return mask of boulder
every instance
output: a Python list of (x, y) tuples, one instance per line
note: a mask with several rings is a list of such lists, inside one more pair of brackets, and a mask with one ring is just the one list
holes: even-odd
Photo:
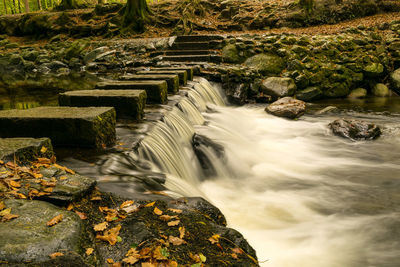
[(243, 62), (243, 58), (239, 56), (239, 52), (236, 45), (234, 44), (227, 44), (222, 50), (222, 58), (223, 62), (230, 63), (239, 63)]
[(381, 134), (381, 129), (377, 125), (370, 123), (358, 120), (338, 119), (329, 124), (329, 126), (334, 134), (344, 138), (347, 138), (353, 140), (369, 140), (378, 138)]
[(328, 106), (324, 108), (315, 112), (314, 114), (317, 115), (322, 115), (334, 113), (339, 113), (340, 111), (337, 107), (333, 106)]
[(390, 75), (391, 88), (396, 92), (399, 94), (400, 94), (400, 68), (396, 70)]
[(353, 90), (352, 90), (348, 96), (348, 98), (365, 98), (367, 95), (367, 90), (363, 88), (357, 88)]
[(364, 73), (366, 78), (375, 78), (381, 76), (384, 72), (384, 67), (382, 64), (378, 63), (370, 63), (370, 64), (364, 67)]
[(275, 55), (265, 54), (258, 54), (247, 59), (244, 64), (249, 67), (252, 67), (258, 70), (261, 74), (268, 75), (273, 75), (280, 74), (285, 67), (286, 65), (284, 59), (280, 57)]
[(381, 83), (377, 83), (372, 89), (372, 93), (374, 96), (381, 97), (385, 97), (389, 96), (390, 92), (388, 88), (385, 84)]
[(272, 77), (270, 77), (264, 80), (263, 80), (261, 85), (261, 89), (264, 94), (270, 95), (274, 97), (280, 97), (291, 96), (295, 93), (296, 87), (294, 80), (290, 78)]
[(291, 97), (284, 97), (274, 102), (268, 106), (265, 110), (266, 112), (279, 117), (283, 117), (291, 119), (295, 119), (301, 116), (305, 113), (306, 107), (306, 105), (304, 101), (298, 100)]
[[(11, 208), (11, 213), (20, 216), (14, 219), (0, 223), (0, 259), (1, 262), (7, 262), (10, 266), (23, 265), (28, 263), (32, 266), (87, 266), (79, 255), (79, 251), (81, 251), (81, 237), (83, 226), (80, 218), (74, 213), (57, 207), (47, 202), (31, 200), (21, 200), (9, 199), (4, 201), (6, 208)], [(58, 265), (48, 256), (56, 252), (60, 252), (64, 254), (63, 260), (64, 264)], [(46, 222), (59, 215), (63, 216), (61, 221), (53, 226), (49, 227)]]
[(310, 86), (312, 87), (307, 87), (306, 89), (296, 92), (296, 98), (300, 100), (308, 102), (309, 101), (317, 100), (321, 98), (322, 98), (323, 94), (320, 88), (315, 86)]

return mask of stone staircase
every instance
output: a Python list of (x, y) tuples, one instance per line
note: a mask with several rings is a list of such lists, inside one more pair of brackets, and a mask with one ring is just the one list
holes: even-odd
[(213, 62), (217, 63), (221, 62), (221, 57), (216, 49), (220, 44), (224, 37), (217, 35), (186, 35), (182, 36), (178, 36), (172, 46), (162, 54), (162, 61), (179, 62)]

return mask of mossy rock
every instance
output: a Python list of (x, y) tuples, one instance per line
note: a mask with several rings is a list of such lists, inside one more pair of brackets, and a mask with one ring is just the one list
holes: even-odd
[(363, 98), (367, 96), (367, 90), (363, 88), (357, 88), (353, 90), (352, 90), (348, 96), (348, 98)]
[(75, 40), (67, 50), (66, 48), (65, 54), (65, 58), (69, 60), (69, 59), (74, 58), (74, 57), (79, 58), (84, 50), (89, 46), (89, 43), (83, 40)]
[(259, 54), (254, 56), (247, 59), (244, 64), (249, 67), (252, 67), (259, 71), (261, 74), (268, 75), (273, 75), (280, 74), (285, 67), (286, 67), (286, 63), (284, 59), (284, 58), (277, 56), (269, 54)]
[(383, 75), (384, 73), (384, 67), (382, 64), (378, 63), (370, 63), (370, 64), (364, 67), (364, 73), (366, 78), (375, 78)]
[(223, 62), (230, 63), (240, 63), (244, 61), (243, 57), (239, 56), (239, 51), (236, 45), (234, 44), (227, 44), (222, 50), (222, 58)]
[(375, 96), (380, 97), (385, 97), (389, 96), (390, 92), (388, 87), (385, 84), (381, 83), (377, 83), (377, 84), (373, 86), (372, 90), (372, 94)]

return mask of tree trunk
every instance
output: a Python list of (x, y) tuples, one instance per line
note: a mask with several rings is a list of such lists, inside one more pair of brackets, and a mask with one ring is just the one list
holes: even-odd
[(104, 4), (104, 0), (98, 0), (98, 4)]
[(38, 9), (41, 10), (42, 10), (42, 7), (41, 0), (37, 0), (38, 4)]
[(135, 31), (139, 32), (143, 32), (145, 28), (144, 26), (145, 22), (148, 18), (151, 13), (146, 0), (127, 0), (127, 5), (126, 3), (125, 8), (123, 16), (123, 27), (127, 28), (131, 28)]
[(58, 9), (63, 10), (71, 9), (75, 9), (77, 8), (77, 4), (75, 0), (62, 0), (59, 6), (58, 5)]
[(6, 0), (3, 0), (4, 7), (5, 13), (6, 15), (7, 13), (7, 9)]
[(16, 14), (17, 12), (16, 11), (16, 7), (15, 0), (13, 0), (13, 4), (11, 6), (11, 10), (12, 14)]
[(25, 0), (25, 9), (26, 13), (29, 13), (30, 12), (29, 5), (29, 0)]
[(19, 13), (22, 13), (21, 2), (21, 0), (18, 0), (18, 3)]

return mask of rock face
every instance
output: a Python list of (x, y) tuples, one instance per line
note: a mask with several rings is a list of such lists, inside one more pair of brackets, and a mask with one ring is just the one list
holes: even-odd
[(306, 109), (306, 103), (300, 100), (297, 100), (291, 97), (285, 97), (276, 101), (270, 105), (265, 109), (266, 112), (276, 116), (283, 117), (291, 119), (294, 119), (299, 117), (304, 114)]
[(285, 67), (285, 63), (284, 59), (280, 57), (275, 55), (263, 54), (258, 54), (247, 59), (244, 64), (249, 67), (252, 67), (256, 69), (261, 73), (265, 75), (269, 74), (272, 75), (280, 74), (281, 72)]
[(398, 69), (394, 71), (390, 76), (391, 85), (393, 90), (399, 94), (400, 94), (400, 69)]
[(274, 97), (278, 97), (291, 96), (295, 93), (296, 87), (294, 80), (290, 78), (270, 77), (269, 77), (262, 82), (261, 88), (263, 93)]
[(353, 140), (370, 140), (378, 138), (381, 134), (381, 129), (377, 125), (363, 121), (355, 120), (338, 119), (329, 124), (329, 126), (332, 130), (334, 134), (339, 136)]
[[(13, 266), (28, 262), (42, 266), (53, 266), (52, 261), (49, 257), (50, 253), (61, 252), (65, 254), (68, 252), (76, 257), (68, 266), (76, 266), (72, 263), (82, 262), (78, 254), (80, 247), (80, 240), (82, 228), (82, 224), (80, 218), (74, 213), (57, 207), (51, 204), (42, 201), (14, 200), (10, 199), (4, 201), (7, 208), (11, 208), (11, 213), (19, 216), (18, 218), (5, 222), (0, 223), (0, 234), (2, 238), (0, 240), (0, 260), (4, 261)], [(47, 222), (56, 216), (62, 214), (63, 216), (62, 221), (51, 227), (47, 226)], [(64, 258), (64, 261), (72, 260)]]
[(17, 161), (23, 164), (32, 161), (38, 157), (45, 157), (50, 158), (53, 154), (52, 146), (50, 139), (46, 138), (37, 138), (39, 139), (31, 138), (0, 138), (0, 159), (5, 160), (9, 160), (13, 161), (15, 156)]

